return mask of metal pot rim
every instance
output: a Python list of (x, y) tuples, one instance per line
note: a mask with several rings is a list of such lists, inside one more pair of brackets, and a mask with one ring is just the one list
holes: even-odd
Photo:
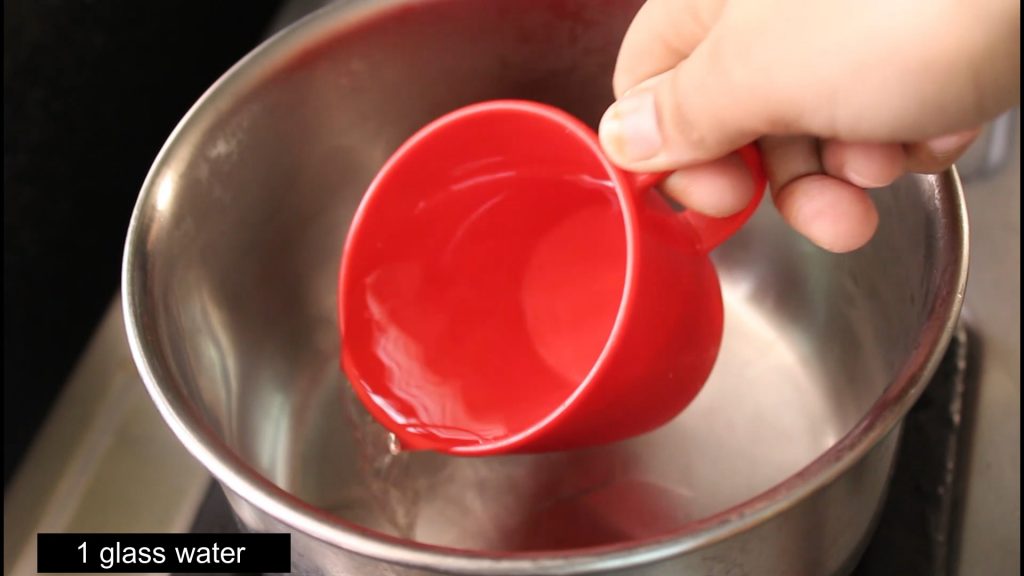
[(878, 443), (902, 419), (927, 384), (955, 330), (963, 301), (968, 269), (968, 226), (963, 192), (955, 168), (932, 178), (942, 182), (951, 218), (943, 218), (944, 232), (957, 249), (944, 254), (940, 281), (956, 287), (940, 293), (911, 357), (857, 425), (806, 467), (774, 487), (738, 505), (692, 523), (671, 534), (652, 539), (572, 551), (504, 553), (495, 554), (427, 545), (368, 531), (319, 510), (277, 487), (236, 455), (205, 423), (186, 397), (161, 383), (162, 370), (147, 348), (147, 339), (144, 333), (146, 294), (140, 287), (146, 272), (144, 253), (149, 222), (143, 208), (161, 194), (157, 178), (174, 150), (187, 143), (189, 134), (210, 123), (223, 108), (297, 55), (347, 29), (392, 11), (423, 4), (420, 0), (388, 0), (354, 9), (342, 4), (325, 7), (274, 36), (235, 65), (201, 97), (178, 125), (159, 154), (144, 183), (130, 223), (122, 269), (123, 305), (129, 345), (139, 372), (160, 413), (186, 448), (227, 488), (286, 525), (332, 545), (368, 557), (401, 565), (466, 574), (562, 574), (633, 567), (703, 548), (757, 526), (787, 510), (840, 476)]

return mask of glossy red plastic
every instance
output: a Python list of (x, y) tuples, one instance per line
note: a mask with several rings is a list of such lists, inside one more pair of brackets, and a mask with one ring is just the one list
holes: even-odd
[(594, 131), (569, 114), (546, 105), (522, 101), (491, 101), (462, 108), (426, 126), (394, 153), (373, 182), (356, 214), (343, 252), (338, 293), (343, 365), (358, 396), (375, 418), (396, 435), (404, 449), (428, 449), (466, 455), (562, 450), (615, 441), (649, 431), (671, 420), (692, 401), (708, 377), (720, 347), (723, 311), (719, 282), (708, 253), (746, 222), (762, 198), (765, 182), (756, 148), (740, 150), (755, 180), (755, 196), (740, 214), (721, 219), (674, 210), (653, 187), (664, 175), (636, 175), (620, 170), (605, 158)]

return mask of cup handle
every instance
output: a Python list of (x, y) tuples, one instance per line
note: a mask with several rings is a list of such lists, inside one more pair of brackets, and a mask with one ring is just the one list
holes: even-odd
[[(680, 216), (687, 221), (696, 233), (700, 241), (700, 248), (705, 252), (710, 252), (736, 232), (746, 222), (759, 206), (766, 187), (766, 178), (759, 151), (753, 143), (742, 148), (738, 152), (750, 171), (754, 185), (754, 192), (747, 206), (737, 213), (723, 218), (708, 216), (692, 210), (686, 210)], [(640, 191), (656, 186), (668, 176), (671, 172), (636, 174), (633, 178), (635, 190)]]

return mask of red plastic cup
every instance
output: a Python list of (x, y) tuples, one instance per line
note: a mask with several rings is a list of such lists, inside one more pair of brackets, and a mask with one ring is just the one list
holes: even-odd
[(545, 105), (522, 101), (493, 101), (462, 108), (422, 128), (390, 158), (371, 185), (354, 218), (342, 258), (338, 299), (343, 365), (358, 396), (373, 416), (397, 436), (404, 449), (426, 449), (464, 455), (561, 450), (611, 442), (650, 431), (678, 415), (700, 391), (717, 357), (722, 335), (723, 308), (719, 282), (708, 253), (746, 222), (762, 198), (765, 182), (757, 150), (750, 146), (740, 151), (754, 178), (755, 195), (740, 214), (721, 219), (675, 210), (653, 187), (663, 175), (635, 175), (619, 169), (606, 158), (593, 131), (566, 112)]

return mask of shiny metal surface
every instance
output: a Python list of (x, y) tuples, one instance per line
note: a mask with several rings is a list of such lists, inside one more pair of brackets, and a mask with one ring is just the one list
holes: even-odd
[(629, 442), (581, 452), (482, 459), (457, 459), (428, 454), (389, 454), (385, 437), (352, 402), (338, 366), (334, 300), (338, 258), (348, 222), (375, 170), (407, 136), (436, 116), (472, 101), (499, 97), (532, 98), (563, 107), (594, 124), (611, 99), (610, 78), (616, 48), (638, 2), (551, 0), (533, 3), (455, 1), (379, 3), (352, 10), (332, 6), (284, 32), (245, 60), (211, 90), (177, 129), (147, 178), (129, 233), (124, 272), (125, 313), (132, 350), (155, 404), (183, 443), (226, 486), (240, 520), (251, 530), (292, 530), (295, 570), (312, 573), (389, 574), (439, 573), (834, 574), (848, 569), (867, 536), (891, 469), (899, 420), (926, 383), (956, 323), (966, 280), (967, 233), (962, 194), (955, 174), (907, 177), (875, 195), (882, 218), (879, 233), (867, 249), (845, 256), (827, 255), (791, 233), (767, 204), (743, 232), (716, 252), (726, 298), (725, 341), (712, 378), (690, 409), (666, 428)]

